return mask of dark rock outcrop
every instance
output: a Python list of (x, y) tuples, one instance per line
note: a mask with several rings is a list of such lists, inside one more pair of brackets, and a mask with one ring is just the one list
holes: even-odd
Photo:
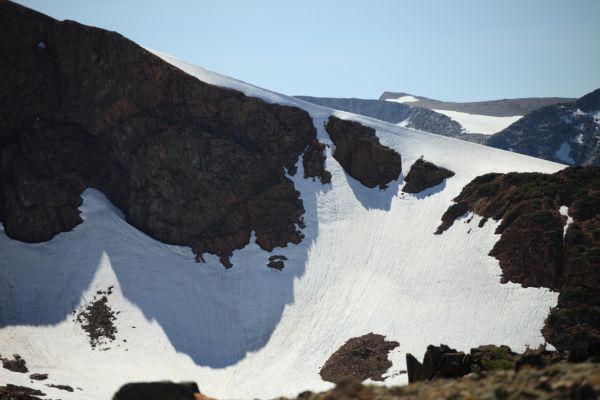
[(156, 382), (132, 383), (126, 384), (120, 388), (118, 392), (113, 396), (113, 400), (195, 400), (195, 394), (199, 392), (197, 384), (193, 382), (180, 383), (166, 382)]
[(74, 390), (71, 386), (67, 385), (57, 384), (47, 384), (46, 386), (60, 390), (66, 391), (69, 392), (73, 392)]
[(353, 121), (343, 120), (332, 116), (327, 121), (326, 128), (335, 146), (333, 156), (342, 166), (347, 173), (369, 188), (377, 187), (385, 188), (390, 181), (397, 180), (402, 170), (401, 156), (393, 150), (381, 144), (375, 133), (374, 129)]
[[(526, 173), (488, 174), (478, 177), (464, 187), (455, 204), (445, 213), (438, 231), (442, 231), (451, 225), (454, 207), (470, 210), (484, 217), (502, 221), (495, 232), (502, 235), (490, 253), (499, 260), (502, 271), (501, 283), (511, 281), (525, 286), (546, 287), (560, 292), (557, 307), (552, 309), (543, 329), (544, 337), (560, 351), (569, 351), (572, 358), (578, 360), (600, 355), (600, 181), (600, 167), (570, 167), (554, 174)], [(560, 206), (566, 206), (573, 221), (562, 237), (567, 218), (560, 214)]]
[(490, 136), (487, 145), (557, 162), (572, 165), (600, 165), (600, 143), (597, 139), (600, 134), (600, 122), (595, 114), (600, 111), (600, 89), (581, 97), (575, 104), (551, 105), (528, 114), (502, 131)]
[(462, 352), (459, 352), (444, 345), (437, 346), (429, 345), (421, 363), (413, 356), (409, 353), (406, 358), (408, 377), (409, 383), (437, 378), (453, 378), (463, 376), (470, 372), (472, 361), (470, 357)]
[(284, 260), (285, 261), (289, 260), (286, 256), (280, 255), (274, 255), (270, 257), (269, 256), (269, 261), (267, 264), (268, 267), (282, 271), (285, 266)]
[(362, 381), (369, 379), (380, 381), (384, 381), (383, 374), (393, 365), (388, 359), (388, 353), (395, 348), (399, 346), (399, 343), (394, 341), (386, 341), (384, 336), (371, 333), (350, 339), (336, 351), (329, 358), (321, 369), (320, 374), (323, 380), (336, 383), (345, 378), (354, 378)]
[(12, 359), (8, 358), (2, 358), (0, 355), (0, 361), (2, 361), (2, 367), (13, 372), (25, 373), (29, 372), (29, 371), (26, 365), (26, 361), (18, 354), (14, 354)]
[(40, 381), (48, 379), (48, 374), (34, 373), (30, 375), (29, 378), (33, 380), (37, 380)]
[(417, 193), (441, 183), (446, 179), (455, 175), (453, 171), (440, 167), (439, 167), (432, 163), (419, 158), (411, 167), (408, 173), (404, 179), (406, 183), (402, 189), (402, 191), (409, 193)]
[(28, 242), (44, 241), (81, 223), (77, 207), (81, 204), (80, 193), (87, 187), (98, 188), (125, 213), (128, 222), (162, 242), (190, 246), (200, 260), (205, 252), (218, 255), (225, 266), (231, 266), (229, 259), (233, 251), (249, 243), (251, 231), (255, 231), (257, 244), (267, 250), (300, 242), (303, 236), (296, 228), (304, 211), (299, 194), (284, 173), (295, 174), (297, 160), (306, 150), (305, 175), (327, 182), (330, 178), (323, 165), (322, 146), (316, 140), (316, 132), (309, 114), (297, 108), (271, 104), (236, 91), (206, 84), (176, 68), (118, 34), (68, 21), (60, 22), (8, 1), (0, 3), (0, 23), (3, 39), (0, 43), (0, 72), (3, 78), (0, 82), (0, 218), (9, 237)]
[(600, 111), (600, 88), (599, 88), (583, 96), (576, 101), (576, 106), (581, 110), (585, 112)]
[(8, 384), (5, 386), (0, 386), (0, 399), (5, 400), (41, 400), (41, 397), (37, 397), (47, 395), (39, 390), (38, 390), (27, 387)]

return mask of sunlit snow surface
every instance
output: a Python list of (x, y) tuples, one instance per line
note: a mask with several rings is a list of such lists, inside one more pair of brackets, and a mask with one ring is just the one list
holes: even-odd
[[(499, 283), (500, 269), (496, 260), (487, 255), (497, 239), (495, 222), (478, 229), (479, 218), (462, 217), (444, 235), (432, 235), (444, 212), (468, 181), (486, 172), (531, 171), (556, 172), (562, 165), (401, 127), (321, 107), (228, 78), (159, 53), (167, 61), (206, 82), (236, 89), (268, 101), (302, 107), (312, 115), (320, 140), (328, 144), (327, 167), (334, 177), (330, 186), (303, 179), (302, 167), (292, 178), (303, 199), (306, 215), (305, 241), (267, 254), (254, 244), (234, 253), (232, 270), (225, 270), (214, 256), (206, 256), (205, 264), (197, 264), (189, 248), (161, 244), (132, 227), (99, 191), (88, 189), (82, 194), (84, 223), (46, 243), (28, 244), (13, 240), (0, 233), (0, 355), (18, 353), (25, 358), (31, 372), (50, 373), (50, 381), (30, 383), (26, 375), (0, 369), (0, 381), (39, 388), (54, 399), (108, 399), (123, 382), (146, 380), (195, 380), (206, 395), (222, 398), (269, 398), (331, 387), (317, 373), (329, 355), (349, 338), (375, 331), (401, 343), (391, 355), (393, 363), (389, 375), (405, 368), (405, 355), (408, 351), (421, 358), (428, 344), (444, 343), (462, 350), (482, 344), (507, 344), (517, 351), (544, 343), (540, 331), (550, 307), (556, 304), (557, 294), (546, 290)], [(397, 182), (384, 191), (366, 188), (347, 175), (331, 156), (332, 146), (322, 125), (332, 113), (373, 126), (382, 142), (401, 153), (404, 171), (421, 156), (457, 173), (455, 177), (421, 195), (403, 195)], [(108, 350), (91, 350), (83, 330), (73, 322), (72, 309), (90, 301), (96, 292), (110, 286), (116, 287), (108, 302), (119, 313), (117, 339)], [(290, 258), (282, 272), (265, 266), (271, 254), (282, 254)], [(46, 387), (46, 383), (66, 384), (84, 389), (70, 393)], [(406, 375), (395, 375), (385, 383), (406, 383)]]
[(466, 133), (478, 133), (487, 135), (491, 135), (501, 131), (520, 119), (523, 116), (514, 116), (502, 117), (483, 115), (454, 111), (434, 109), (434, 111), (445, 115), (458, 122), (464, 129)]
[(405, 95), (397, 98), (391, 98), (385, 99), (385, 101), (392, 102), (405, 103), (418, 102), (419, 100), (413, 96), (409, 95)]

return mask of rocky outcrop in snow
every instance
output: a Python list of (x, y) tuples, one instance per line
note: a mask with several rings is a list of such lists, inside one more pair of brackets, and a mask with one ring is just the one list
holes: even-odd
[(297, 108), (266, 103), (236, 91), (206, 84), (176, 68), (116, 33), (86, 26), (70, 21), (60, 22), (10, 2), (0, 2), (0, 23), (4, 31), (0, 52), (7, 55), (0, 64), (0, 94), (11, 101), (0, 101), (0, 220), (9, 236), (27, 242), (44, 241), (79, 224), (80, 193), (87, 187), (98, 187), (122, 210), (131, 224), (163, 242), (190, 246), (200, 260), (205, 252), (217, 254), (228, 268), (231, 252), (248, 244), (251, 232), (255, 231), (257, 244), (267, 250), (300, 242), (303, 236), (297, 227), (302, 225), (303, 203), (285, 171), (294, 176), (299, 158), (304, 154), (305, 175), (328, 183), (330, 176), (324, 167), (324, 146), (316, 140), (316, 130), (308, 113)]
[(345, 378), (351, 377), (363, 381), (367, 379), (371, 379), (377, 381), (384, 381), (383, 375), (392, 365), (388, 358), (388, 353), (400, 345), (395, 341), (386, 341), (384, 336), (371, 333), (362, 336), (350, 339), (335, 352), (332, 354), (321, 369), (320, 374), (323, 379), (327, 381), (336, 383)]
[(439, 167), (432, 163), (421, 158), (414, 163), (404, 179), (406, 183), (401, 190), (407, 193), (417, 193), (442, 183), (446, 179), (455, 175), (453, 172), (445, 168)]
[[(591, 355), (600, 355), (600, 268), (600, 167), (572, 167), (553, 174), (527, 173), (487, 174), (479, 177), (468, 184), (442, 218), (443, 222), (438, 231), (450, 226), (456, 217), (469, 210), (484, 217), (502, 221), (495, 232), (502, 235), (489, 254), (499, 260), (503, 283), (514, 282), (524, 286), (547, 287), (560, 292), (557, 307), (553, 308), (547, 320), (543, 331), (545, 338), (559, 350), (568, 350), (573, 359), (584, 359)], [(572, 220), (563, 239), (563, 229), (568, 220), (559, 212), (562, 206), (568, 206)]]
[(369, 188), (379, 187), (384, 189), (390, 181), (397, 180), (402, 170), (401, 156), (393, 150), (381, 144), (375, 133), (374, 129), (353, 121), (343, 120), (332, 116), (327, 121), (326, 128), (335, 146), (333, 156), (342, 166), (347, 173)]

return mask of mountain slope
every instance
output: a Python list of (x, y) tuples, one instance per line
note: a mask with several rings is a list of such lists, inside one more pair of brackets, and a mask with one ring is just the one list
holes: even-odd
[(550, 98), (525, 98), (493, 100), (474, 102), (454, 102), (442, 101), (420, 96), (414, 96), (406, 93), (398, 92), (389, 92), (385, 91), (378, 100), (391, 101), (397, 101), (414, 106), (431, 109), (452, 111), (471, 114), (492, 116), (499, 117), (521, 116), (549, 105), (574, 103), (576, 99), (572, 98), (548, 97)]
[(573, 165), (600, 165), (600, 88), (577, 100), (575, 104), (555, 105), (545, 107), (529, 114), (500, 132), (489, 138), (488, 145), (537, 157)]
[[(442, 235), (433, 235), (440, 217), (467, 183), (486, 172), (532, 171), (553, 172), (563, 169), (562, 165), (402, 127), (324, 107), (269, 91), (197, 67), (155, 51), (165, 63), (140, 49), (141, 75), (148, 63), (162, 69), (172, 65), (190, 75), (176, 80), (177, 85), (201, 86), (221, 99), (241, 97), (227, 88), (273, 104), (296, 107), (290, 114), (309, 113), (317, 141), (327, 144), (325, 166), (331, 174), (330, 184), (306, 178), (301, 153), (295, 152), (297, 173), (281, 168), (282, 179), (289, 180), (303, 205), (303, 240), (267, 251), (256, 243), (258, 232), (253, 230), (248, 244), (231, 252), (232, 269), (224, 270), (218, 253), (202, 252), (205, 263), (197, 263), (192, 248), (161, 243), (127, 222), (127, 208), (109, 201), (110, 190), (82, 189), (81, 223), (45, 242), (25, 243), (0, 232), (0, 353), (4, 357), (16, 352), (22, 356), (31, 372), (50, 373), (50, 383), (83, 388), (72, 393), (46, 387), (44, 382), (30, 383), (27, 375), (0, 369), (0, 381), (40, 388), (51, 396), (66, 399), (107, 399), (126, 381), (173, 379), (197, 381), (203, 393), (223, 398), (267, 398), (332, 387), (317, 374), (329, 356), (347, 340), (373, 331), (401, 344), (390, 356), (393, 365), (385, 383), (406, 383), (404, 359), (408, 351), (420, 358), (427, 344), (444, 342), (460, 350), (487, 343), (504, 343), (519, 351), (545, 342), (540, 330), (550, 307), (556, 305), (557, 293), (541, 288), (525, 288), (513, 283), (501, 284), (499, 262), (488, 255), (498, 238), (494, 233), (496, 221), (477, 229), (478, 216), (463, 218)], [(455, 173), (440, 184), (415, 194), (403, 194), (403, 175), (384, 190), (369, 189), (346, 173), (332, 155), (334, 146), (323, 124), (333, 115), (372, 127), (381, 143), (400, 154), (406, 171), (421, 157)], [(93, 350), (77, 316), (100, 295), (108, 292), (106, 303), (115, 314), (116, 337)], [(98, 69), (92, 61), (77, 59), (67, 64), (75, 75)], [(266, 266), (274, 254), (287, 257), (282, 272)], [(40, 40), (29, 43), (16, 34), (13, 46), (37, 46)], [(252, 134), (252, 126), (242, 122), (238, 127), (241, 136)], [(261, 124), (287, 123), (265, 114)], [(293, 139), (283, 134), (270, 138), (277, 144)], [(71, 25), (75, 35), (87, 35), (87, 29)], [(170, 116), (161, 116), (168, 130), (175, 126)], [(229, 109), (225, 100), (216, 106), (217, 114)], [(3, 99), (19, 91), (3, 89)], [(107, 87), (113, 88), (110, 74), (105, 75)], [(299, 118), (291, 127), (305, 126)], [(199, 106), (213, 103), (200, 101)]]

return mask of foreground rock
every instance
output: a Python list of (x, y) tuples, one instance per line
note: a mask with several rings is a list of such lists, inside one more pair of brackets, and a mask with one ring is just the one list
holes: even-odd
[(320, 372), (322, 379), (330, 382), (337, 382), (344, 378), (351, 377), (360, 381), (371, 379), (377, 381), (384, 381), (383, 375), (392, 365), (388, 358), (388, 353), (395, 348), (399, 346), (399, 343), (394, 341), (386, 341), (384, 336), (371, 333), (350, 339), (334, 353), (329, 358), (321, 369)]
[(468, 375), (461, 379), (441, 379), (430, 382), (420, 382), (398, 387), (388, 387), (372, 385), (364, 385), (355, 380), (347, 379), (339, 382), (335, 389), (320, 393), (303, 392), (296, 399), (309, 400), (376, 400), (396, 399), (409, 400), (451, 399), (458, 400), (489, 399), (538, 399), (542, 400), (559, 399), (587, 400), (596, 399), (600, 396), (600, 364), (594, 363), (573, 364), (569, 363), (559, 363), (542, 368), (523, 368), (518, 371), (512, 370), (505, 370), (495, 371), (484, 377), (474, 374)]
[(347, 173), (369, 188), (379, 187), (386, 188), (390, 181), (397, 180), (402, 170), (401, 156), (393, 150), (381, 144), (375, 133), (374, 129), (353, 121), (343, 120), (332, 116), (327, 121), (326, 128), (335, 146), (333, 156), (342, 166)]
[(527, 287), (546, 287), (560, 292), (557, 308), (552, 309), (543, 329), (544, 337), (560, 351), (569, 351), (572, 359), (582, 360), (590, 356), (600, 356), (600, 249), (600, 167), (572, 167), (553, 174), (527, 173), (487, 174), (477, 178), (465, 186), (455, 202), (442, 217), (442, 223), (438, 229), (439, 233), (451, 226), (455, 218), (470, 210), (483, 217), (502, 221), (495, 232), (501, 236), (490, 253), (499, 260), (502, 271), (502, 282), (515, 282)]
[(456, 175), (452, 171), (438, 166), (421, 158), (414, 163), (404, 179), (406, 183), (401, 190), (407, 193), (417, 193), (440, 184), (446, 179)]
[(130, 383), (121, 387), (117, 393), (113, 396), (113, 400), (196, 400), (195, 394), (200, 394), (197, 384), (193, 382), (175, 383), (166, 381), (164, 382)]
[(60, 22), (11, 2), (1, 1), (0, 6), (0, 23), (3, 39), (0, 43), (0, 53), (12, 55), (0, 62), (0, 94), (10, 94), (11, 101), (0, 102), (0, 218), (9, 237), (28, 242), (46, 241), (58, 233), (72, 229), (81, 222), (77, 208), (81, 203), (80, 193), (87, 187), (98, 188), (125, 213), (128, 222), (162, 242), (190, 246), (200, 260), (205, 252), (218, 255), (225, 266), (229, 267), (232, 251), (248, 245), (252, 231), (256, 232), (256, 244), (267, 250), (300, 242), (304, 236), (296, 227), (302, 224), (303, 203), (285, 171), (294, 176), (299, 158), (305, 153), (305, 175), (326, 182), (330, 179), (324, 167), (323, 145), (316, 140), (316, 130), (308, 113), (297, 108), (266, 103), (236, 91), (206, 84), (176, 68), (118, 34), (68, 21)]

